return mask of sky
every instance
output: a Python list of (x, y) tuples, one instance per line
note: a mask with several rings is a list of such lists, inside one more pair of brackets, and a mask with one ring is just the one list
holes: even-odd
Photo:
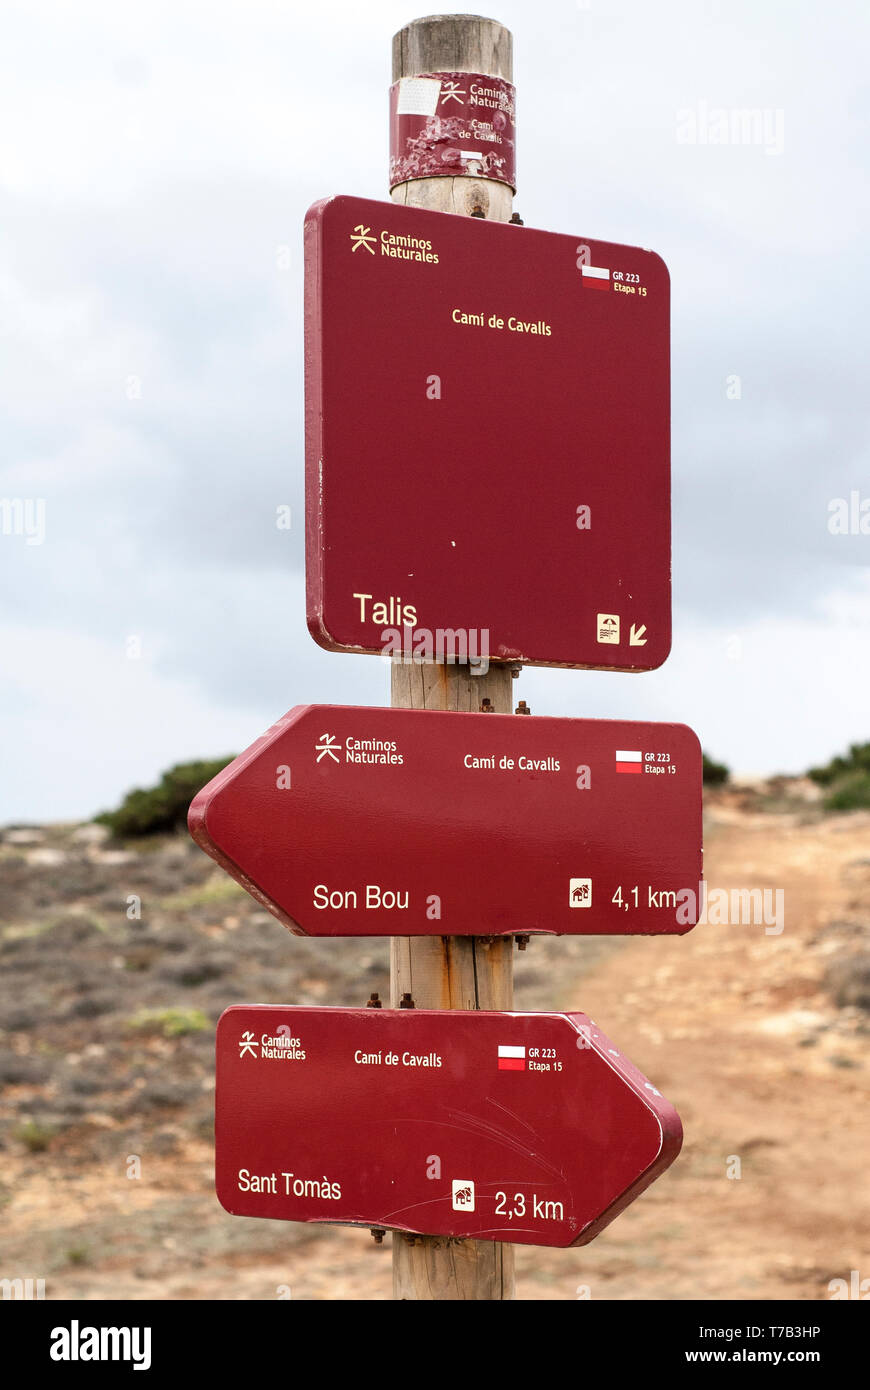
[[(24, 519), (0, 514), (0, 824), (88, 818), (176, 762), (240, 752), (288, 708), (303, 702), (389, 704), (388, 670), (380, 658), (320, 651), (304, 626), (302, 220), (312, 201), (337, 192), (386, 199), (391, 35), (421, 12), (381, 0), (313, 6), (266, 0), (149, 0), (147, 7), (100, 0), (6, 0), (0, 68), (0, 499), (30, 500)], [(863, 3), (792, 0), (599, 0), (511, 4), (485, 11), (513, 30), (518, 113), (518, 208), (527, 226), (654, 248), (669, 265), (672, 288), (674, 631), (672, 654), (660, 670), (642, 675), (526, 669), (516, 689), (537, 714), (688, 722), (708, 752), (740, 774), (797, 772), (870, 735), (870, 534), (860, 534), (861, 502), (870, 499), (867, 372), (870, 84), (866, 71), (870, 13)], [(732, 140), (731, 112), (762, 112), (754, 138)], [(831, 532), (836, 499), (852, 499), (856, 535)], [(275, 509), (290, 505), (294, 525), (278, 530)]]

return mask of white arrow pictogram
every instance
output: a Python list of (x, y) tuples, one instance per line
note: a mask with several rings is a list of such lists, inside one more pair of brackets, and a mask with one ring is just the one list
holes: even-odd
[(629, 642), (630, 646), (646, 645), (646, 637), (642, 634), (646, 633), (646, 625), (642, 623), (639, 627), (634, 624), (631, 625)]

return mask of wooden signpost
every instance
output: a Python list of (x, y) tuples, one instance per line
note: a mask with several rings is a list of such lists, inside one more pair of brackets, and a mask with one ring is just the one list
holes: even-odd
[[(508, 1010), (513, 1007), (513, 940), (440, 936), (423, 938), (393, 938), (391, 949), (391, 1002), (395, 1008), (406, 994), (421, 1008)], [(398, 1237), (393, 1244), (394, 1299), (498, 1300), (514, 1297), (514, 1260), (511, 1245), (468, 1241), (458, 1245), (433, 1236), (411, 1241)], [(443, 71), (463, 71), (513, 81), (513, 42), (511, 32), (495, 21), (467, 16), (448, 16), (417, 20), (393, 36), (392, 82)], [(509, 714), (513, 708), (512, 680), (519, 670), (509, 665), (492, 665), (484, 675), (471, 674), (469, 666), (394, 664), (391, 673), (391, 703), (395, 708), (479, 711), (485, 700), (495, 713)], [(403, 205), (509, 222), (513, 207), (513, 188), (500, 181), (461, 174), (423, 177), (393, 187), (392, 199)]]
[(218, 1026), (217, 1177), (221, 1202), (237, 1215), (370, 1224), (393, 1230), (393, 1297), (406, 1300), (500, 1300), (514, 1296), (513, 1243), (584, 1244), (661, 1172), (678, 1153), (681, 1131), (675, 1111), (584, 1015), (513, 1013), (512, 949), (535, 933), (680, 933), (692, 928), (701, 866), (700, 744), (684, 725), (514, 717), (513, 682), (522, 663), (637, 672), (661, 665), (670, 643), (669, 285), (665, 264), (650, 251), (508, 226), (516, 182), (516, 121), (511, 34), (496, 21), (464, 15), (418, 19), (394, 36), (389, 204), (342, 196), (315, 205), (306, 219), (306, 562), (308, 626), (326, 649), (391, 656), (391, 710), (299, 705), (198, 794), (188, 820), (195, 840), (283, 923), (299, 935), (391, 935), (391, 1010), (233, 1007)]

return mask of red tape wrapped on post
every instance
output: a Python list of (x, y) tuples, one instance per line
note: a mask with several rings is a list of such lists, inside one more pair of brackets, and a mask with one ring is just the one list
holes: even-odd
[(441, 72), (401, 78), (390, 90), (390, 187), (416, 179), (462, 175), (487, 178), (516, 187), (515, 156), (515, 90), (512, 84), (500, 78), (466, 72)]

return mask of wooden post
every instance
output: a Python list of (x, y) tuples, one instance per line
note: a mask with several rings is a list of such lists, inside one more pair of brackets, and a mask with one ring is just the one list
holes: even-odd
[[(419, 937), (391, 940), (391, 1002), (394, 1008), (407, 993), (418, 1008), (510, 1010), (513, 1006), (512, 969), (513, 938)], [(393, 1235), (393, 1297), (400, 1300), (500, 1300), (514, 1297), (513, 1247), (503, 1243), (430, 1237), (407, 1238)], [(471, 16), (457, 15), (418, 19), (393, 36), (393, 80), (428, 73), (466, 71), (512, 81), (512, 35), (497, 21)], [(478, 711), (486, 698), (495, 713), (510, 713), (513, 707), (512, 668), (493, 664), (485, 675), (473, 676), (467, 665), (405, 665), (395, 660), (391, 673), (391, 705), (396, 708)], [(392, 190), (392, 199), (405, 205), (505, 221), (511, 217), (513, 191), (507, 184), (469, 176), (435, 176), (402, 183)]]

